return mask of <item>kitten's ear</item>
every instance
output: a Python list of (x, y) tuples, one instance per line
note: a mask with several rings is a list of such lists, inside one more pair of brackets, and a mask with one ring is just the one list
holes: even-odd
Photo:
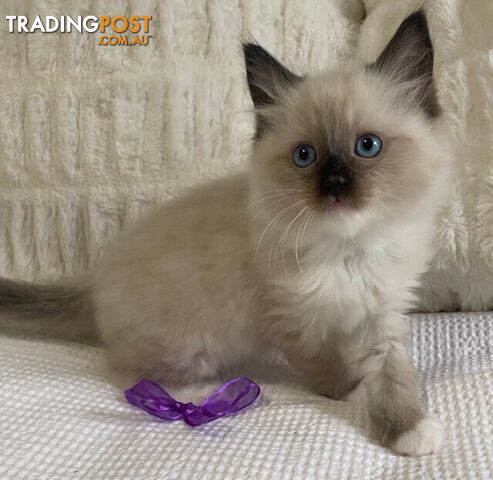
[(425, 15), (421, 9), (408, 17), (400, 26), (376, 62), (368, 67), (383, 73), (400, 84), (406, 89), (412, 90), (413, 97), (430, 117), (434, 117), (441, 113), (433, 80), (433, 67), (434, 57), (432, 44)]
[(243, 48), (247, 78), (250, 93), (254, 104), (256, 108), (261, 108), (275, 103), (283, 94), (288, 88), (295, 86), (303, 79), (296, 75), (289, 70), (260, 46), (252, 43), (244, 43)]

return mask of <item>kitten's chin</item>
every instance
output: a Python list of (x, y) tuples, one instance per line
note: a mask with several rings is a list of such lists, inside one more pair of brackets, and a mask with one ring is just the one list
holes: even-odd
[(350, 238), (356, 236), (361, 229), (365, 226), (367, 220), (364, 215), (350, 204), (343, 202), (334, 203), (330, 205), (324, 206), (319, 217), (321, 222), (323, 231), (332, 235), (345, 238)]
[(344, 198), (336, 199), (333, 197), (325, 197), (319, 204), (317, 217), (314, 228), (314, 232), (318, 231), (320, 235), (325, 235), (329, 234), (332, 238), (338, 238), (343, 239), (354, 238), (374, 222), (375, 217), (373, 211), (356, 205), (352, 198)]

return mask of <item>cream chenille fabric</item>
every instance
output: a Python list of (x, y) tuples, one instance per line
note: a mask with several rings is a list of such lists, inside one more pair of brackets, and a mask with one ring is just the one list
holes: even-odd
[[(95, 260), (103, 247), (128, 219), (137, 216), (160, 200), (179, 194), (183, 187), (212, 176), (236, 170), (245, 161), (252, 132), (253, 117), (244, 79), (240, 38), (254, 38), (298, 72), (321, 70), (355, 55), (372, 62), (404, 17), (424, 3), (420, 0), (366, 0), (366, 20), (362, 3), (355, 0), (242, 0), (234, 3), (228, 0), (91, 0), (0, 0), (0, 275), (39, 280), (80, 272)], [(450, 204), (440, 217), (436, 256), (426, 282), (424, 307), (429, 310), (464, 308), (477, 311), (493, 305), (493, 63), (493, 2), (486, 0), (433, 0), (425, 3), (436, 54), (435, 76), (456, 155)], [(5, 15), (152, 15), (150, 45), (145, 47), (98, 47), (97, 34), (26, 34), (8, 33)]]
[[(180, 193), (182, 188), (210, 176), (236, 170), (246, 157), (253, 130), (252, 106), (247, 93), (240, 38), (254, 38), (295, 69), (301, 71), (307, 66), (312, 70), (328, 67), (349, 56), (355, 49), (363, 8), (360, 2), (344, 0), (239, 0), (91, 0), (0, 0), (0, 275), (39, 280), (79, 272), (94, 260), (112, 235), (130, 218), (137, 216), (157, 201)], [(152, 15), (150, 45), (141, 47), (98, 47), (98, 34), (60, 33), (9, 33), (5, 15), (26, 15), (32, 18), (36, 15)]]

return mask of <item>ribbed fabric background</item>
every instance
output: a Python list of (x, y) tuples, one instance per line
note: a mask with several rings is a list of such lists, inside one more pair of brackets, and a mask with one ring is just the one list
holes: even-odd
[[(42, 279), (79, 272), (94, 260), (112, 235), (130, 218), (137, 216), (157, 201), (179, 193), (181, 188), (208, 177), (237, 169), (245, 159), (253, 129), (253, 121), (244, 75), (240, 38), (254, 38), (298, 71), (321, 69), (335, 64), (355, 49), (363, 7), (358, 1), (284, 0), (164, 0), (0, 0), (0, 274), (27, 279)], [(32, 19), (37, 15), (152, 15), (150, 45), (145, 47), (105, 47), (97, 45), (98, 34), (60, 33), (9, 34), (5, 15), (27, 15)]]

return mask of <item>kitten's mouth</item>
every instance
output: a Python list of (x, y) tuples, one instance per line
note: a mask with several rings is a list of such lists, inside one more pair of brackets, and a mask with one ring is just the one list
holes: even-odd
[(337, 209), (338, 210), (345, 209), (349, 207), (349, 202), (345, 200), (341, 200), (339, 197), (335, 196), (336, 197), (330, 197), (327, 207), (328, 210), (333, 210)]

